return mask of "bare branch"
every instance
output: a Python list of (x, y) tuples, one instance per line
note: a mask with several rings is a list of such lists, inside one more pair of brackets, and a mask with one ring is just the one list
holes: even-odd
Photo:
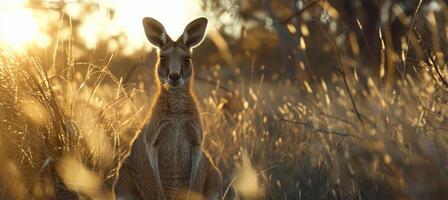
[(345, 89), (347, 93), (350, 98), (353, 109), (355, 111), (356, 115), (362, 126), (364, 132), (365, 128), (364, 121), (361, 116), (360, 112), (358, 108), (350, 87), (348, 83), (347, 76), (345, 70), (344, 65), (342, 61), (342, 56), (340, 50), (337, 45), (334, 38), (335, 38), (330, 32), (325, 29), (321, 23), (318, 23), (320, 28), (321, 28), (336, 54), (338, 64), (337, 69), (342, 78), (345, 88)]
[(318, 4), (318, 3), (323, 0), (317, 0), (307, 5), (303, 8), (297, 12), (288, 17), (284, 18), (286, 19), (280, 20), (279, 21), (280, 23), (285, 24), (290, 21), (296, 17), (297, 17), (304, 13), (304, 12)]
[(418, 37), (418, 41), (421, 47), (423, 48), (425, 55), (428, 59), (429, 60), (425, 60), (425, 61), (428, 66), (432, 66), (435, 70), (440, 80), (446, 88), (447, 90), (448, 88), (448, 80), (445, 78), (440, 70), (440, 67), (437, 62), (434, 58), (434, 53), (429, 50), (424, 43), (422, 37), (418, 32), (414, 30), (415, 35)]
[(342, 132), (334, 130), (322, 128), (316, 128), (312, 123), (299, 121), (289, 120), (282, 117), (279, 113), (275, 113), (279, 119), (280, 122), (285, 122), (289, 123), (303, 126), (306, 128), (310, 129), (311, 131), (329, 134), (332, 134), (340, 136), (348, 137), (352, 137), (360, 139), (362, 139), (362, 137), (346, 132)]

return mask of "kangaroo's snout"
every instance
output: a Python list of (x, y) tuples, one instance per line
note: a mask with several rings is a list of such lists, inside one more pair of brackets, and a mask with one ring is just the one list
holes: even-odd
[(169, 73), (168, 76), (168, 83), (169, 85), (174, 86), (181, 85), (182, 83), (181, 74), (176, 72), (172, 72), (174, 73)]
[(182, 76), (178, 73), (171, 73), (170, 72), (169, 77), (172, 81), (176, 81), (180, 79), (179, 78)]

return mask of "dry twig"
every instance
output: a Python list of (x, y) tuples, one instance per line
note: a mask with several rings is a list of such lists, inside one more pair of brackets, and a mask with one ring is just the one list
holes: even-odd
[(332, 134), (340, 136), (345, 136), (352, 137), (360, 139), (362, 139), (362, 137), (346, 132), (342, 132), (330, 129), (322, 128), (316, 128), (313, 124), (308, 122), (296, 121), (283, 118), (279, 113), (275, 113), (279, 119), (280, 122), (287, 122), (293, 124), (304, 126), (306, 128), (310, 129), (311, 131), (329, 134)]

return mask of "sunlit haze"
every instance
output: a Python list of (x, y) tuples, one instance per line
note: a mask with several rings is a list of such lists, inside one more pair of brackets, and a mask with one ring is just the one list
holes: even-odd
[(37, 45), (42, 46), (46, 45), (47, 40), (43, 33), (39, 31), (37, 22), (34, 18), (31, 10), (24, 7), (25, 6), (25, 2), (21, 0), (2, 0), (0, 3), (0, 44), (9, 46), (15, 48), (20, 48), (32, 42), (36, 42)]
[[(85, 9), (79, 1), (69, 2), (63, 6), (63, 10), (73, 19), (80, 19), (81, 25), (75, 34), (78, 34), (88, 48), (93, 48), (101, 41), (105, 41), (109, 38), (123, 34), (118, 41), (109, 42), (109, 48), (112, 50), (118, 50), (125, 54), (130, 54), (141, 48), (149, 49), (150, 47), (144, 35), (141, 21), (143, 17), (152, 17), (160, 21), (165, 27), (168, 33), (173, 39), (177, 39), (180, 35), (188, 22), (196, 17), (201, 15), (199, 0), (192, 0), (188, 1), (180, 0), (135, 0), (131, 1), (113, 0), (99, 0), (88, 2), (96, 7), (87, 13), (82, 12)], [(45, 33), (45, 29), (51, 22), (53, 26), (57, 26), (60, 19), (59, 11), (45, 8), (31, 9), (27, 0), (2, 0), (0, 6), (0, 44), (19, 49), (21, 49), (33, 44), (39, 47), (46, 47), (50, 44), (49, 33)], [(51, 1), (50, 3), (56, 3), (59, 1)]]
[[(142, 18), (147, 16), (152, 17), (160, 21), (165, 27), (169, 35), (174, 39), (178, 37), (182, 32), (185, 25), (190, 20), (199, 14), (199, 6), (193, 6), (198, 1), (168, 0), (160, 1), (156, 0), (136, 1), (131, 2), (127, 1), (113, 0), (98, 2), (101, 7), (100, 11), (90, 15), (84, 20), (84, 24), (80, 31), (80, 35), (85, 39), (86, 43), (89, 47), (93, 47), (96, 43), (98, 38), (108, 38), (122, 31), (126, 36), (126, 43), (122, 51), (126, 54), (132, 53), (136, 48), (140, 48), (144, 46), (150, 47), (144, 35), (142, 24)], [(107, 22), (107, 13), (109, 8), (113, 8), (115, 11), (112, 21)], [(114, 48), (115, 44), (111, 44), (111, 48)]]

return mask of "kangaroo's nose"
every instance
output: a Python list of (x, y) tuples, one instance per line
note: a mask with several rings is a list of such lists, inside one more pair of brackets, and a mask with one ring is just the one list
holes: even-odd
[(170, 72), (169, 77), (172, 81), (176, 81), (182, 76), (178, 73), (171, 73)]

